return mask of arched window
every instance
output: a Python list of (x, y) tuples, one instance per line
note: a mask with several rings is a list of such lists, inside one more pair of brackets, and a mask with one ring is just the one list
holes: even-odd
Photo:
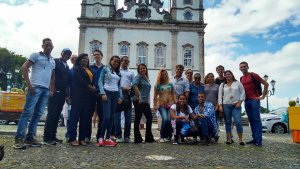
[(121, 59), (123, 56), (127, 56), (129, 59), (129, 55), (130, 51), (129, 53), (130, 47), (129, 49), (130, 44), (126, 41), (123, 41), (119, 43), (119, 55)]
[[(90, 43), (90, 53), (91, 57), (95, 49), (102, 50), (102, 43), (100, 41), (96, 40), (92, 40)], [(93, 63), (94, 62), (94, 58), (92, 57), (90, 59), (90, 63)]]
[(165, 50), (166, 45), (162, 43), (159, 43), (155, 44), (155, 66), (158, 67), (165, 67), (165, 54), (166, 52), (165, 53), (166, 48)]
[(191, 11), (187, 10), (186, 10), (184, 14), (182, 15), (184, 15), (184, 19), (187, 20), (192, 20), (193, 15), (192, 15)]
[(184, 66), (189, 67), (193, 67), (193, 50), (194, 46), (190, 44), (187, 44), (183, 46), (183, 58)]
[(138, 60), (137, 59), (137, 64), (141, 64), (142, 63), (147, 65), (147, 48), (148, 44), (144, 42), (141, 42), (137, 44), (138, 48), (137, 49), (137, 58)]

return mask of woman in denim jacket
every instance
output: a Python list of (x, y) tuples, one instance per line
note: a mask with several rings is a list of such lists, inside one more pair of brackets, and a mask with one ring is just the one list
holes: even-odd
[[(98, 144), (98, 146), (104, 146), (115, 147), (117, 143), (113, 141), (110, 139), (113, 122), (113, 118), (115, 113), (117, 110), (117, 104), (121, 104), (122, 102), (122, 95), (120, 83), (121, 76), (120, 71), (120, 58), (117, 56), (112, 56), (109, 62), (109, 66), (106, 66), (102, 71), (100, 75), (99, 82), (98, 81), (99, 84), (100, 94), (102, 98), (103, 112), (103, 117), (102, 122), (100, 136)], [(104, 136), (106, 136), (105, 138), (104, 140)]]
[(142, 117), (143, 112), (147, 120), (146, 125), (146, 131), (145, 142), (151, 143), (155, 141), (153, 137), (153, 135), (151, 131), (152, 123), (152, 113), (150, 107), (150, 93), (151, 85), (149, 81), (147, 68), (145, 64), (139, 64), (137, 69), (138, 73), (138, 75), (134, 77), (132, 84), (133, 88), (135, 92), (134, 101), (135, 116), (134, 125), (134, 139), (135, 143), (143, 143), (143, 141), (139, 128), (140, 121)]

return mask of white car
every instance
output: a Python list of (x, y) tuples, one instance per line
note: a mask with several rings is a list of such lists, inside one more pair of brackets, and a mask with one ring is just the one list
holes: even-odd
[[(11, 123), (9, 122), (15, 122), (13, 123), (18, 124), (19, 118), (21, 114), (22, 113), (18, 113), (18, 115), (12, 119), (11, 117), (8, 121), (8, 119), (1, 119), (0, 117), (0, 125), (7, 125)], [(40, 118), (40, 122), (45, 122), (46, 120), (46, 116), (47, 118), (48, 110), (46, 106), (44, 113)], [(58, 126), (65, 126), (64, 122), (64, 118), (62, 112), (59, 118)]]
[(266, 114), (261, 114), (262, 128), (263, 132), (281, 133), (287, 133), (288, 131), (288, 126), (287, 119), (284, 118), (287, 113), (287, 108), (285, 107), (281, 107), (283, 108), (279, 108)]

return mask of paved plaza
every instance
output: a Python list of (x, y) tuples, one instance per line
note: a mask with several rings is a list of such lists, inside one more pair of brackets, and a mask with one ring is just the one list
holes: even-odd
[[(236, 143), (229, 145), (224, 144), (225, 138), (224, 128), (221, 126), (220, 139), (219, 143), (208, 146), (190, 145), (173, 145), (170, 143), (148, 143), (144, 144), (124, 143), (119, 143), (116, 148), (106, 147), (98, 147), (93, 143), (86, 146), (73, 147), (66, 143), (49, 146), (44, 145), (40, 148), (30, 147), (25, 150), (16, 150), (12, 148), (14, 137), (13, 133), (16, 131), (16, 125), (0, 125), (0, 144), (5, 146), (5, 156), (0, 163), (0, 168), (20, 168), (53, 169), (57, 168), (68, 169), (113, 168), (280, 168), (300, 168), (300, 144), (292, 143), (291, 134), (277, 134), (263, 133), (264, 144), (262, 148), (248, 145), (242, 147)], [(251, 134), (248, 126), (244, 126), (244, 130), (245, 140), (250, 140)], [(59, 127), (58, 135), (61, 139), (66, 131), (65, 127)], [(38, 139), (42, 138), (44, 126), (40, 125), (38, 128)], [(153, 132), (158, 140), (159, 132), (157, 129), (157, 124), (153, 124)], [(95, 136), (92, 141), (95, 142)], [(234, 136), (236, 138), (235, 129)]]

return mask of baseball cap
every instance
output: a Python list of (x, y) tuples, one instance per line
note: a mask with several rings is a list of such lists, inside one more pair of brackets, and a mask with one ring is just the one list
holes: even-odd
[(62, 50), (62, 54), (71, 55), (72, 53), (72, 52), (69, 48), (65, 48)]

